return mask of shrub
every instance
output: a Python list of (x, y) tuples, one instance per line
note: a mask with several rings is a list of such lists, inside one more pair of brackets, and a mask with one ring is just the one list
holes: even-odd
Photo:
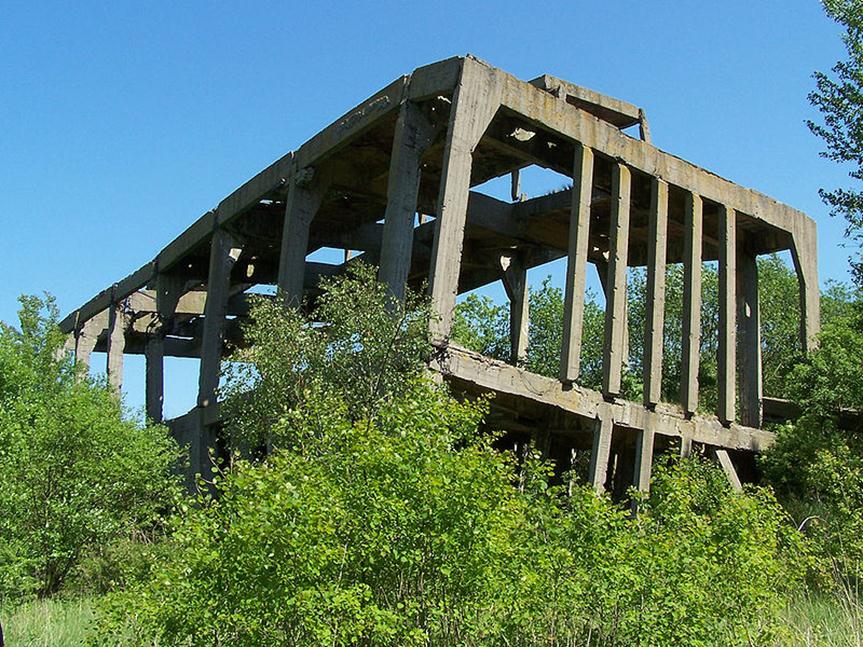
[(61, 353), (65, 339), (56, 326), (57, 314), (52, 298), (21, 297), (20, 330), (0, 324), (0, 574), (0, 597), (34, 591), (43, 596), (56, 592), (85, 553), (112, 538), (158, 522), (159, 514), (176, 494), (176, 481), (171, 472), (179, 451), (163, 427), (142, 426), (124, 418), (121, 403), (104, 385), (97, 385), (75, 368), (72, 360)]
[[(571, 493), (553, 484), (552, 467), (531, 453), (520, 465), (511, 454), (494, 451), (495, 435), (481, 432), (486, 402), (459, 402), (423, 374), (421, 350), (426, 330), (421, 302), (415, 318), (391, 304), (369, 273), (338, 281), (329, 293), (331, 314), (341, 316), (346, 328), (305, 321), (298, 312), (260, 304), (253, 314), (252, 336), (287, 351), (283, 358), (257, 353), (227, 392), (243, 400), (236, 429), (277, 440), (272, 454), (237, 460), (215, 479), (219, 496), (187, 510), (180, 518), (167, 557), (144, 582), (110, 596), (104, 605), (96, 645), (132, 634), (140, 644), (189, 645), (479, 645), (762, 644), (773, 637), (782, 590), (795, 582), (791, 567), (798, 547), (771, 495), (759, 489), (736, 495), (717, 469), (691, 460), (658, 468), (653, 491), (635, 516), (583, 486)], [(376, 345), (412, 349), (395, 362)], [(386, 389), (369, 391), (382, 366)], [(349, 321), (376, 323), (351, 331)], [(266, 395), (266, 401), (247, 388), (250, 382)], [(361, 303), (365, 313), (343, 313)]]

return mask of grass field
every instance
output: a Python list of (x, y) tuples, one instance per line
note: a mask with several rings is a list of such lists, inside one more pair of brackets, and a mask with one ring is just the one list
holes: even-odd
[[(89, 598), (77, 598), (29, 602), (14, 609), (0, 613), (6, 635), (7, 647), (72, 647), (83, 644), (90, 623), (94, 616), (94, 601)], [(861, 631), (861, 604), (848, 597), (804, 596), (795, 601), (784, 611), (792, 638), (781, 647), (863, 647), (863, 635)]]

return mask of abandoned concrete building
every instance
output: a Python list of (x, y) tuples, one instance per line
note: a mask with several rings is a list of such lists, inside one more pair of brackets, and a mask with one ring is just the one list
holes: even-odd
[[(166, 423), (189, 449), (192, 471), (204, 471), (219, 434), (218, 388), (220, 363), (248, 310), (248, 292), (256, 286), (276, 286), (293, 302), (314, 294), (319, 277), (338, 274), (358, 258), (373, 263), (396, 296), (428, 282), (434, 317), (431, 334), (437, 349), (432, 366), (460, 394), (494, 393), (488, 425), (518, 438), (541, 438), (549, 455), (564, 466), (578, 454), (590, 457), (586, 477), (600, 491), (629, 485), (646, 489), (655, 452), (707, 449), (733, 481), (751, 471), (752, 455), (772, 443), (772, 434), (761, 427), (769, 402), (762, 394), (757, 255), (790, 250), (799, 282), (801, 347), (810, 348), (820, 325), (815, 223), (804, 214), (749, 189), (743, 188), (653, 146), (642, 109), (547, 75), (525, 82), (468, 55), (434, 63), (399, 78), (243, 184), (164, 247), (151, 262), (96, 295), (62, 321), (78, 361), (87, 363), (93, 351), (106, 353), (108, 382), (119, 390), (125, 353), (146, 355), (146, 412), (152, 420), (163, 421), (164, 357), (200, 357), (197, 407)], [(449, 342), (457, 295), (500, 280), (511, 303), (512, 357), (524, 356), (529, 321), (526, 270), (565, 258), (565, 297), (559, 377), (555, 380), (485, 357)], [(712, 414), (699, 411), (697, 382), (701, 328), (701, 272), (703, 262), (719, 263), (718, 407)], [(579, 385), (585, 282), (589, 263), (605, 276), (605, 326), (601, 393)], [(626, 272), (633, 267), (647, 268), (647, 313), (643, 339), (643, 402), (621, 398), (621, 375), (627, 360)], [(682, 373), (679, 403), (661, 402), (666, 265), (683, 263)], [(519, 171), (533, 165), (559, 173), (572, 188), (529, 199), (519, 194)], [(511, 201), (503, 201), (473, 190), (496, 177), (512, 180)], [(307, 257), (324, 247), (345, 250), (344, 263), (319, 263)]]

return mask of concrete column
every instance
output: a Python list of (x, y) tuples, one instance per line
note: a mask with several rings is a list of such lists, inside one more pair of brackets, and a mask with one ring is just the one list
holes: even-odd
[(626, 340), (626, 300), (630, 202), (631, 183), (629, 170), (625, 165), (618, 163), (612, 168), (612, 205), (609, 235), (610, 239), (610, 254), (608, 276), (610, 284), (607, 293), (603, 361), (603, 392), (606, 396), (615, 397), (620, 396), (622, 368), (627, 359), (623, 354)]
[(742, 485), (732, 461), (726, 449), (717, 449), (712, 452), (715, 459), (719, 462), (720, 466), (728, 479), (732, 489), (736, 492), (742, 492)]
[(726, 206), (720, 206), (719, 215), (719, 324), (717, 406), (717, 415), (723, 424), (730, 425), (736, 418), (736, 336), (737, 323), (736, 316), (737, 306), (736, 293), (736, 211)]
[(800, 219), (793, 224), (792, 237), (792, 256), (798, 280), (800, 300), (800, 336), (802, 349), (808, 353), (817, 347), (817, 336), (820, 331), (820, 288), (818, 282), (817, 251), (817, 229), (813, 221)]
[(123, 365), (125, 342), (125, 323), (122, 302), (118, 303), (112, 299), (112, 303), (109, 307), (108, 318), (108, 326), (106, 371), (109, 386), (116, 394), (120, 395), (123, 378)]
[(289, 179), (289, 185), (286, 202), (278, 277), (278, 286), (288, 305), (299, 306), (302, 300), (305, 271), (305, 261), (307, 253), (311, 223), (320, 206), (323, 196), (323, 188), (314, 181), (314, 170), (307, 168), (294, 171)]
[(687, 458), (691, 456), (692, 452), (692, 439), (687, 436), (681, 436), (680, 453), (681, 458)]
[(570, 218), (566, 277), (560, 372), (560, 381), (572, 384), (578, 378), (580, 370), (580, 357), (582, 337), (586, 271), (592, 194), (594, 160), (593, 151), (576, 142), (573, 169), (573, 182)]
[(163, 419), (164, 375), (164, 341), (161, 331), (156, 331), (148, 338), (145, 348), (146, 373), (145, 384), (145, 406), (147, 418), (156, 423), (161, 423)]
[(164, 420), (164, 340), (167, 333), (172, 327), (178, 301), (183, 294), (185, 281), (173, 275), (161, 273), (156, 277), (156, 306), (157, 318), (149, 337), (145, 348), (146, 370), (145, 387), (146, 391), (145, 398), (146, 412), (148, 419), (158, 423)]
[(400, 300), (404, 299), (405, 287), (410, 267), (413, 242), (414, 220), (417, 208), (417, 199), (421, 177), (421, 162), (423, 154), (431, 142), (433, 129), (418, 105), (408, 100), (402, 105), (396, 126), (389, 168), (387, 205), (385, 213), (378, 279), (387, 284), (395, 297)]
[(588, 474), (589, 482), (597, 493), (605, 492), (605, 484), (607, 477), (609, 457), (613, 430), (613, 419), (607, 414), (596, 422)]
[(668, 184), (657, 178), (652, 178), (650, 215), (648, 227), (648, 244), (646, 309), (643, 360), (644, 405), (650, 407), (660, 403), (661, 398), (664, 326), (666, 272), (668, 194)]
[(759, 304), (757, 257), (738, 246), (737, 253), (737, 308), (739, 380), (740, 422), (745, 425), (758, 428), (762, 425), (762, 372), (760, 330), (760, 308)]
[(633, 478), (633, 486), (640, 491), (647, 492), (649, 488), (651, 475), (655, 433), (651, 427), (649, 418), (647, 426), (639, 432), (636, 442)]
[(526, 264), (522, 253), (514, 251), (501, 255), (500, 259), (502, 274), (502, 281), (510, 303), (510, 334), (511, 350), (510, 359), (513, 364), (518, 364), (526, 361), (529, 336), (529, 289)]
[[(602, 260), (598, 260), (593, 263), (607, 305), (610, 299), (610, 291), (613, 286), (609, 279), (609, 262)], [(629, 351), (628, 305), (628, 297), (625, 302), (623, 321), (624, 328), (622, 345), (620, 349), (620, 355), (622, 358), (622, 368), (628, 365)]]
[(469, 191), (473, 151), (500, 106), (500, 90), (490, 69), (468, 57), (463, 62), (459, 83), (454, 91), (444, 152), (430, 271), (430, 284), (432, 319), (430, 326), (432, 338), (438, 341), (449, 340), (457, 294)]
[(686, 199), (684, 226), (684, 267), (681, 384), (681, 403), (685, 413), (692, 414), (696, 411), (698, 403), (698, 381), (701, 315), (702, 231), (703, 225), (701, 196), (688, 192)]
[(520, 175), (520, 169), (516, 169), (511, 172), (511, 199), (513, 202), (520, 201), (522, 196), (521, 192)]
[(98, 339), (98, 335), (97, 331), (91, 329), (90, 322), (85, 322), (76, 333), (75, 338), (75, 360), (76, 366), (80, 366), (85, 372), (89, 371), (90, 363), (90, 356), (94, 349)]
[(230, 278), (231, 270), (240, 253), (239, 245), (227, 231), (217, 227), (212, 236), (202, 341), (199, 381), (198, 406), (204, 408), (215, 405), (220, 372), (223, 344), (224, 324), (230, 287)]

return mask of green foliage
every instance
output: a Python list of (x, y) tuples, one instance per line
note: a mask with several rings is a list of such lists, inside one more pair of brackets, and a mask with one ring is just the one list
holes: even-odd
[(346, 414), (352, 420), (374, 418), (377, 410), (406, 379), (411, 379), (424, 370), (424, 360), (429, 356), (427, 303), (415, 295), (409, 295), (405, 303), (394, 300), (385, 286), (375, 281), (375, 268), (360, 264), (353, 267), (348, 275), (322, 281), (323, 293), (316, 302), (315, 320), (310, 321), (298, 309), (285, 307), (282, 300), (258, 299), (253, 309), (252, 324), (243, 331), (249, 344), (247, 348), (237, 351), (226, 368), (225, 409), (229, 423), (227, 431), (237, 446), (288, 445), (293, 441), (296, 427), (305, 423), (291, 414), (301, 415), (305, 404), (310, 401), (331, 400), (334, 415)]
[(21, 297), (20, 330), (0, 323), (0, 597), (35, 591), (44, 596), (56, 592), (84, 554), (108, 540), (157, 523), (160, 513), (177, 492), (172, 470), (179, 452), (163, 427), (143, 427), (124, 418), (120, 401), (103, 385), (98, 385), (76, 370), (70, 358), (63, 354), (64, 337), (56, 326), (57, 314), (53, 298)]
[[(397, 347), (420, 348), (426, 328), (403, 325), (405, 314), (382, 298), (370, 272), (330, 285), (331, 314), (346, 322), (369, 321), (390, 334), (348, 331), (321, 339), (327, 325), (301, 320), (299, 312), (258, 304), (249, 333), (265, 343), (290, 331), (297, 336), (279, 363), (264, 354), (250, 357), (256, 363), (237, 375), (237, 397), (255, 398), (247, 389), (251, 377), (262, 390), (284, 394), (288, 403), (264, 419), (255, 407), (236, 409), (241, 430), (268, 424), (256, 437), (281, 439), (264, 461), (237, 460), (215, 480), (220, 496), (184, 510), (165, 557), (148, 579), (108, 598), (93, 645), (132, 635), (134, 644), (189, 645), (480, 645), (763, 644), (773, 636), (781, 592), (795, 583), (790, 565), (798, 547), (773, 499), (761, 489), (737, 496), (716, 468), (693, 461), (658, 467), (653, 492), (636, 517), (584, 486), (568, 490), (553, 485), (552, 468), (532, 450), (521, 463), (494, 448), (495, 435), (482, 432), (486, 402), (459, 402), (423, 374), (421, 353), (405, 355), (396, 366), (377, 347), (392, 346), (393, 331), (400, 330)], [(387, 386), (371, 400), (362, 368), (387, 372)], [(424, 320), (425, 304), (417, 299), (418, 312), (407, 319)], [(343, 313), (358, 302), (364, 313)]]
[[(762, 459), (766, 476), (801, 523), (806, 519), (807, 532), (819, 546), (819, 552), (832, 560), (841, 576), (855, 575), (863, 556), (863, 441), (859, 415), (849, 415), (849, 409), (859, 411), (863, 402), (863, 342), (855, 309), (847, 304), (842, 308), (834, 302), (832, 318), (826, 321), (819, 338), (819, 348), (795, 366), (789, 378), (791, 396), (800, 404), (803, 415), (797, 420), (778, 429), (776, 445)], [(840, 421), (846, 426), (852, 429), (840, 429)]]
[[(825, 142), (826, 150), (820, 155), (833, 161), (850, 167), (849, 176), (856, 183), (863, 179), (863, 79), (863, 8), (858, 0), (824, 0), (823, 4), (828, 16), (845, 28), (843, 39), (848, 59), (837, 62), (832, 69), (832, 76), (822, 72), (814, 72), (816, 87), (809, 95), (809, 101), (821, 113), (822, 123), (806, 122), (811, 131)], [(820, 190), (821, 197), (832, 210), (832, 214), (842, 216), (847, 224), (846, 234), (858, 247), (863, 239), (863, 192), (857, 188), (838, 188), (832, 191)], [(852, 263), (857, 284), (863, 286), (859, 256)]]

